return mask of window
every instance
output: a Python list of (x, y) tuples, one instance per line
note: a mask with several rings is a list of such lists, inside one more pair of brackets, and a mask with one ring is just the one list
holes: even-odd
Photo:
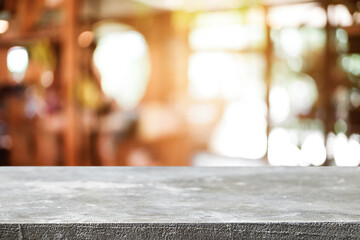
[(266, 134), (267, 124), (266, 120), (267, 110), (265, 98), (266, 94), (265, 75), (265, 58), (262, 51), (265, 46), (265, 22), (264, 11), (259, 8), (253, 8), (245, 11), (231, 11), (215, 12), (198, 14), (194, 21), (194, 25), (189, 36), (189, 41), (193, 52), (189, 60), (189, 94), (193, 99), (205, 101), (215, 99), (221, 99), (225, 101), (225, 105), (222, 117), (212, 134), (210, 142), (210, 149), (216, 153), (226, 156), (248, 159), (260, 159), (266, 154), (267, 144), (267, 138)]

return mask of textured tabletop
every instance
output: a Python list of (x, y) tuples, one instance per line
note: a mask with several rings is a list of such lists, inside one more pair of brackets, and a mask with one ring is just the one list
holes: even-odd
[(92, 238), (98, 234), (108, 234), (108, 238), (117, 238), (135, 236), (140, 239), (175, 236), (182, 238), (206, 239), (222, 237), (231, 239), (237, 234), (242, 237), (251, 236), (255, 238), (266, 236), (270, 238), (289, 237), (327, 237), (332, 236), (352, 238), (360, 237), (360, 168), (273, 168), (269, 167), (237, 168), (206, 168), (172, 167), (160, 168), (84, 167), (48, 167), (32, 168), (28, 167), (12, 168), (0, 168), (0, 239), (39, 239), (35, 234), (42, 234), (45, 239), (56, 236), (63, 238), (80, 235), (86, 239)]

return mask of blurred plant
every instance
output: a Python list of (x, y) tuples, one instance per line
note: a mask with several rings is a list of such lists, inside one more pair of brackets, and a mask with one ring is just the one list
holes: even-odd
[(49, 40), (43, 40), (35, 43), (29, 47), (29, 50), (31, 58), (32, 63), (40, 65), (43, 69), (48, 70), (54, 70), (56, 66), (57, 62), (56, 59), (56, 54), (54, 49), (52, 45)]
[(83, 77), (79, 82), (76, 88), (76, 97), (78, 101), (83, 107), (92, 109), (96, 109), (100, 106), (101, 102), (101, 92), (98, 86), (96, 85), (95, 80), (87, 76), (88, 77)]

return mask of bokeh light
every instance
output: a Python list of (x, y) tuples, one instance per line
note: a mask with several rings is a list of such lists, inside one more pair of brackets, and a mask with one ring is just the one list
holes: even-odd
[(281, 44), (286, 54), (293, 57), (299, 56), (302, 52), (303, 50), (303, 44), (302, 37), (300, 33), (297, 29), (289, 28), (287, 28), (282, 30), (280, 34), (280, 38)]
[(85, 31), (81, 33), (78, 37), (78, 45), (83, 48), (89, 47), (92, 42), (94, 37), (93, 35), (93, 32), (89, 31)]
[(41, 83), (43, 87), (47, 88), (51, 86), (54, 80), (54, 75), (52, 71), (48, 70), (48, 71), (43, 72), (41, 76)]
[(8, 30), (9, 26), (9, 22), (6, 20), (0, 20), (0, 34), (2, 34), (6, 32)]
[(354, 135), (348, 139), (346, 135), (342, 133), (339, 133), (336, 137), (334, 144), (334, 156), (335, 162), (337, 166), (358, 166), (360, 162), (360, 144), (356, 135)]
[[(0, 71), (0, 133), (13, 138), (8, 163), (17, 164), (14, 154), (41, 162), (48, 153), (41, 153), (43, 147), (53, 141), (53, 164), (74, 164), (73, 157), (84, 153), (84, 165), (151, 165), (191, 165), (196, 156), (212, 156), (209, 162), (224, 161), (225, 165), (233, 161), (246, 165), (317, 166), (355, 166), (359, 164), (360, 60), (359, 41), (360, 5), (340, 2), (298, 1), (242, 1), (233, 0), (189, 1), (185, 0), (81, 1), (72, 8), (62, 0), (37, 0), (40, 4), (34, 4), (34, 11), (23, 11), (14, 4), (3, 4), (0, 15), (0, 42), (3, 48), (2, 65), (10, 71)], [(32, 146), (35, 138), (35, 150), (26, 150)]]
[(20, 82), (23, 78), (29, 62), (29, 58), (27, 50), (23, 47), (20, 47), (16, 46), (9, 49), (7, 57), (7, 65), (9, 70), (13, 75), (14, 79), (16, 82)]
[(319, 133), (315, 133), (308, 136), (305, 140), (301, 147), (301, 152), (302, 162), (306, 162), (315, 166), (319, 166), (323, 165), (326, 160), (326, 150), (323, 136)]
[(279, 123), (285, 121), (289, 115), (291, 110), (290, 102), (290, 98), (288, 92), (283, 88), (279, 86), (274, 86), (270, 91), (270, 115), (273, 122)]
[(343, 26), (341, 27), (351, 26), (353, 23), (353, 19), (351, 14), (346, 6), (342, 4), (338, 4), (336, 5), (330, 5), (329, 8), (329, 21), (332, 26)]
[(344, 70), (356, 76), (359, 76), (360, 74), (360, 54), (352, 54), (344, 56), (341, 60), (341, 63)]

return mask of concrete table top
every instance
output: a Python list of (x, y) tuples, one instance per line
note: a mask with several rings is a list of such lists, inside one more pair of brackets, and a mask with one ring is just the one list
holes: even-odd
[(326, 239), (333, 238), (360, 239), (360, 168), (287, 168), (283, 167), (223, 168), (162, 167), (152, 168), (110, 167), (12, 167), (0, 168), (0, 239), (129, 239), (240, 239), (244, 238), (297, 239)]

